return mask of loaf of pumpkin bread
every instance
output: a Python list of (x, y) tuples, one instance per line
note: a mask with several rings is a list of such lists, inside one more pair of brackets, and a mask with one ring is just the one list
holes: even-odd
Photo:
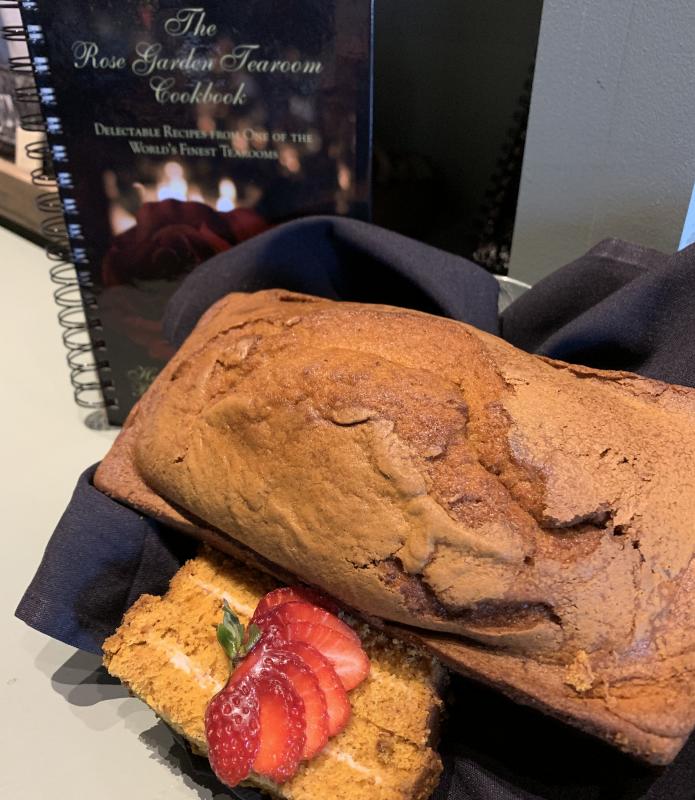
[(369, 620), (419, 639), (451, 666), (658, 765), (669, 762), (683, 745), (695, 722), (695, 391), (617, 372), (603, 372), (531, 356), (465, 324), (398, 308), (335, 302), (279, 291), (229, 295), (210, 309), (137, 406), (95, 477), (96, 486), (110, 496), (287, 580), (294, 577), (328, 592)]

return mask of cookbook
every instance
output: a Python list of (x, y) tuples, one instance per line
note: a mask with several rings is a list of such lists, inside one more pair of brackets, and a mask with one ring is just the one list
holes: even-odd
[(22, 13), (69, 243), (109, 421), (118, 425), (174, 352), (162, 335), (161, 319), (167, 304), (185, 276), (202, 262), (282, 222), (309, 214), (334, 214), (368, 218), (371, 126), (372, 1), (364, 0), (203, 0), (192, 4), (171, 0), (70, 0), (22, 0)]

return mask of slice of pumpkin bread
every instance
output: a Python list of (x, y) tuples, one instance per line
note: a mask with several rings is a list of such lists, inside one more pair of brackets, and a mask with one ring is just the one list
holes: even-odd
[[(303, 763), (296, 777), (279, 786), (253, 774), (248, 782), (287, 800), (315, 800), (324, 796), (337, 800), (424, 800), (434, 791), (441, 772), (441, 761), (432, 747), (442, 703), (438, 694), (445, 677), (439, 663), (429, 655), (347, 616), (344, 620), (355, 628), (372, 663), (369, 678), (350, 695), (352, 718), (346, 729), (313, 760)], [(118, 678), (175, 730), (185, 736), (195, 752), (205, 755), (204, 711), (209, 701), (225, 684), (230, 665), (216, 638), (216, 626), (220, 619), (224, 599), (245, 625), (262, 597), (278, 585), (272, 578), (207, 549), (203, 554), (184, 565), (172, 580), (168, 593), (163, 598), (143, 594), (126, 614), (120, 629), (104, 643), (104, 662), (110, 673)]]

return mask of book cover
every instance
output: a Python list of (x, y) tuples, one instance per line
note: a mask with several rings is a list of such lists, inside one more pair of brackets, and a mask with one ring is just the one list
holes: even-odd
[(22, 0), (22, 11), (63, 209), (110, 422), (119, 425), (173, 352), (162, 336), (161, 319), (167, 302), (183, 278), (200, 263), (283, 221), (313, 213), (368, 216), (371, 125), (372, 0), (199, 0), (193, 4), (172, 0)]

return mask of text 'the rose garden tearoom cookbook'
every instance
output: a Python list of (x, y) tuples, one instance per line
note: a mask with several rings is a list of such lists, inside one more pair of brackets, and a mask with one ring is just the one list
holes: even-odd
[(368, 215), (371, 129), (372, 0), (200, 0), (193, 5), (168, 0), (22, 0), (22, 13), (56, 182), (100, 376), (109, 422), (119, 425), (174, 351), (163, 337), (161, 321), (166, 304), (184, 277), (200, 263), (286, 220), (310, 214), (339, 214), (364, 218)]

